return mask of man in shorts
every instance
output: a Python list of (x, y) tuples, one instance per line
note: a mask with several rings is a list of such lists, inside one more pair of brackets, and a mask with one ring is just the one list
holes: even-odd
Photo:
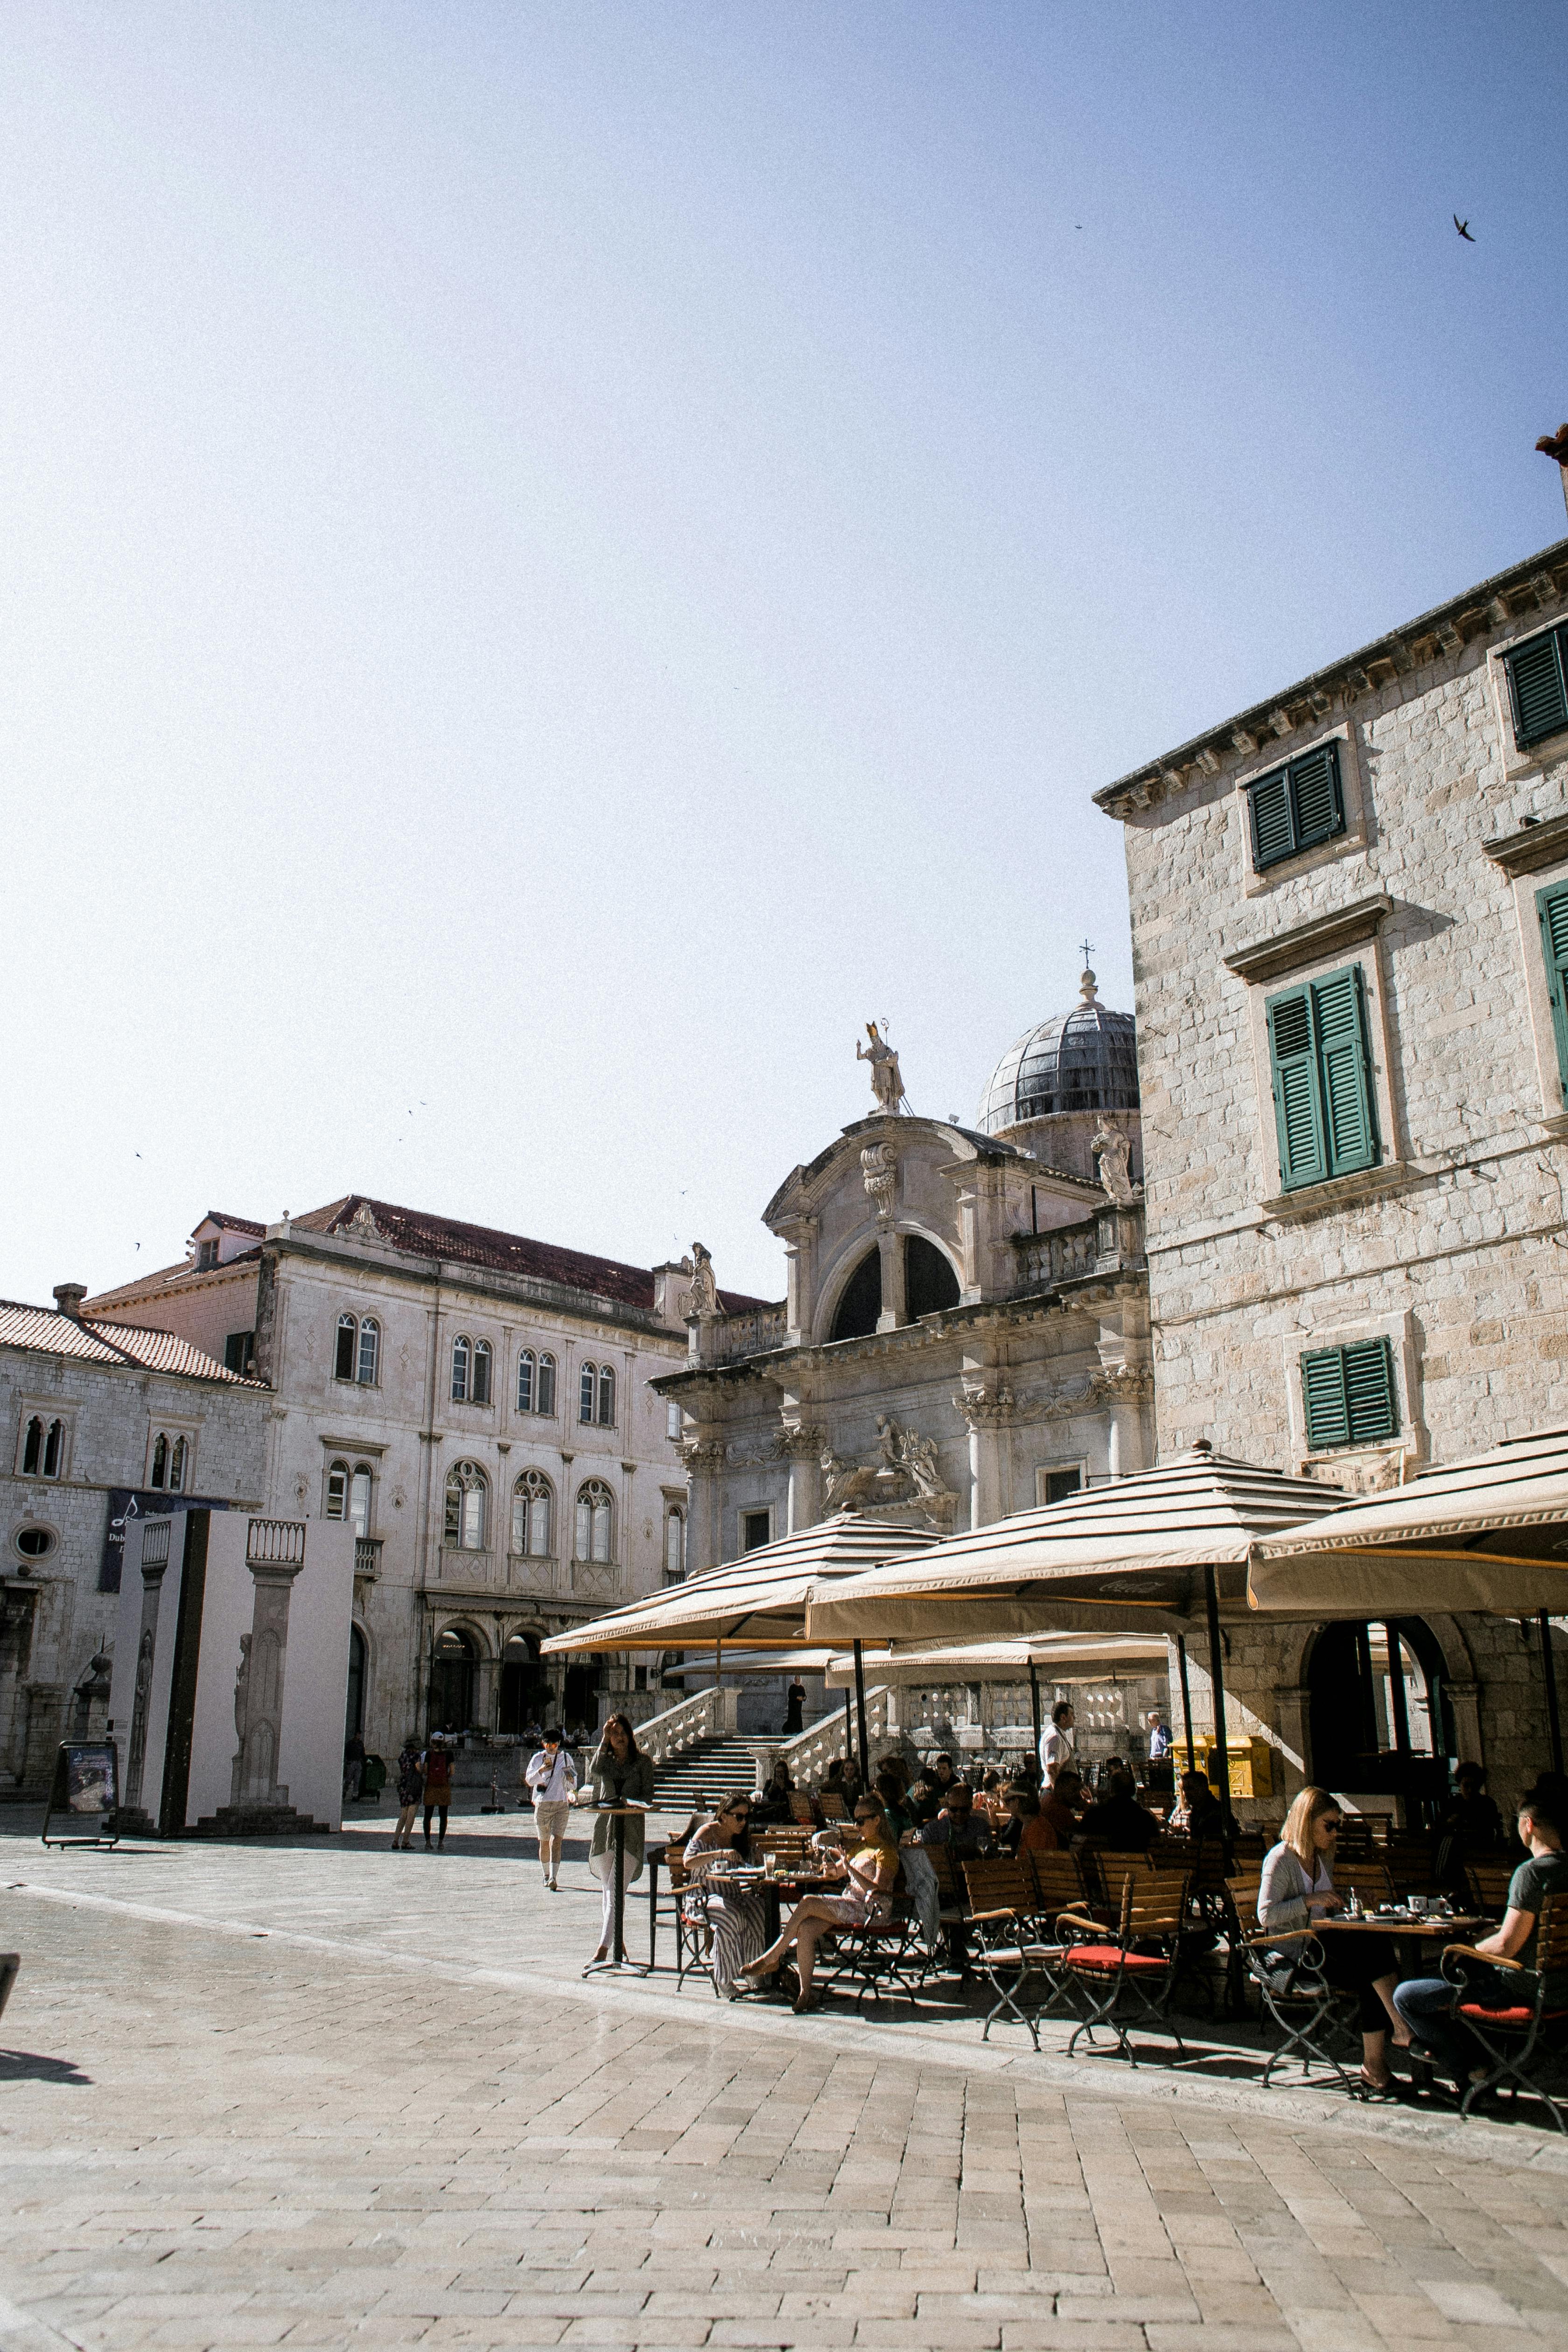
[(531, 1759), (524, 1773), (527, 1783), (532, 1792), (542, 1873), (547, 1890), (558, 1892), (558, 1874), (563, 1837), (578, 1783), (575, 1764), (558, 1727), (545, 1730), (542, 1746)]

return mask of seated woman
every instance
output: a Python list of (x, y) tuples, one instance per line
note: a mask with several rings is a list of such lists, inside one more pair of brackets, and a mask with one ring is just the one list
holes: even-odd
[(722, 1873), (736, 1863), (750, 1859), (749, 1819), (753, 1800), (739, 1791), (724, 1799), (716, 1815), (688, 1837), (683, 1853), (689, 1884), (704, 1893), (707, 1921), (712, 1931), (711, 1970), (715, 1987), (721, 1996), (732, 2000), (750, 1989), (744, 1971), (762, 1951), (765, 1939), (766, 1908), (762, 1892), (724, 1884)]
[(788, 1822), (793, 1817), (791, 1801), (795, 1785), (784, 1760), (781, 1757), (775, 1760), (770, 1778), (752, 1802), (752, 1818), (773, 1822)]
[[(1340, 1804), (1329, 1790), (1309, 1785), (1300, 1791), (1287, 1815), (1280, 1840), (1264, 1858), (1257, 1914), (1263, 1932), (1281, 1937), (1279, 1953), (1267, 1956), (1282, 1971), (1301, 1966), (1302, 1930), (1310, 1930), (1317, 1920), (1345, 1907), (1332, 1887), (1332, 1860), (1342, 1819)], [(1397, 2046), (1409, 2047), (1410, 2034), (1393, 2005), (1395, 1973), (1384, 1970), (1387, 1955), (1379, 1939), (1325, 1939), (1323, 1973), (1329, 1983), (1359, 1994), (1363, 2047), (1362, 2088), (1370, 2096), (1388, 2099), (1397, 2095), (1387, 2061), (1387, 2035), (1392, 2025)]]
[(754, 1984), (776, 1973), (786, 1952), (795, 1949), (800, 1993), (794, 2005), (797, 2014), (820, 2004), (812, 1993), (816, 1944), (839, 1927), (877, 1925), (890, 1916), (892, 1891), (900, 1864), (899, 1850), (890, 1841), (880, 1799), (868, 1795), (858, 1799), (853, 1819), (863, 1842), (854, 1853), (831, 1857), (843, 1870), (843, 1893), (808, 1895), (797, 1906), (773, 1945), (742, 1972)]
[(1004, 1790), (1005, 1815), (995, 1839), (998, 1851), (1013, 1857), (1025, 1851), (1052, 1851), (1058, 1843), (1055, 1829), (1042, 1814), (1039, 1797), (1032, 1786), (1011, 1783)]

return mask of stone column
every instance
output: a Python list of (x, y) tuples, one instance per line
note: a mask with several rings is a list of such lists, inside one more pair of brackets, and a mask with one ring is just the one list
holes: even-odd
[(789, 1465), (786, 1533), (794, 1534), (818, 1523), (823, 1517), (821, 1457), (826, 1446), (826, 1430), (809, 1421), (791, 1415), (786, 1405), (774, 1445)]
[(728, 1451), (724, 1441), (710, 1429), (704, 1433), (700, 1428), (698, 1434), (679, 1444), (677, 1450), (687, 1467), (690, 1483), (687, 1536), (689, 1577), (720, 1563), (721, 1555), (722, 1515), (722, 1466)]
[(815, 1311), (818, 1221), (814, 1215), (804, 1215), (782, 1223), (773, 1229), (785, 1244), (787, 1275), (786, 1317), (788, 1342), (792, 1346), (808, 1345)]
[(253, 1814), (289, 1809), (289, 1789), (276, 1778), (281, 1738), (288, 1626), (292, 1584), (304, 1565), (304, 1523), (252, 1521), (247, 1555), (254, 1587), (251, 1633), (241, 1636), (241, 1659), (234, 1694), (237, 1745), (231, 1773), (231, 1809)]
[(1471, 1760), (1485, 1764), (1479, 1706), (1480, 1684), (1473, 1680), (1447, 1680), (1445, 1686), (1452, 1715), (1454, 1737), (1458, 1760)]
[(148, 1558), (149, 1539), (156, 1541), (152, 1526), (143, 1527), (142, 1574), (143, 1591), (132, 1717), (128, 1740), (124, 1811), (141, 1812), (145, 1764), (145, 1746), (156, 1645), (161, 1591), (169, 1559), (170, 1523), (161, 1522), (162, 1557)]

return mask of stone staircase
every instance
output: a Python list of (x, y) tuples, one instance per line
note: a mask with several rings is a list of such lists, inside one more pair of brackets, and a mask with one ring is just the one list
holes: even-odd
[(689, 1746), (668, 1763), (656, 1768), (655, 1801), (659, 1810), (673, 1812), (695, 1811), (740, 1789), (751, 1791), (757, 1785), (757, 1751), (776, 1747), (776, 1742), (752, 1741), (735, 1736), (710, 1736)]

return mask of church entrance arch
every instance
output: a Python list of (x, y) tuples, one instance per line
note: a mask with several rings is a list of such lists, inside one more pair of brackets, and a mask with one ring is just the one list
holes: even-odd
[(1424, 1619), (1405, 1618), (1392, 1622), (1340, 1622), (1325, 1626), (1315, 1638), (1307, 1667), (1311, 1769), (1314, 1780), (1344, 1794), (1389, 1794), (1405, 1800), (1411, 1825), (1426, 1824), (1448, 1791), (1448, 1759), (1454, 1753), (1452, 1717), (1446, 1689), (1447, 1665), (1441, 1646)]
[(448, 1627), (437, 1638), (432, 1661), (429, 1696), (429, 1728), (457, 1731), (468, 1729), (472, 1723), (477, 1654), (473, 1637), (459, 1628)]

